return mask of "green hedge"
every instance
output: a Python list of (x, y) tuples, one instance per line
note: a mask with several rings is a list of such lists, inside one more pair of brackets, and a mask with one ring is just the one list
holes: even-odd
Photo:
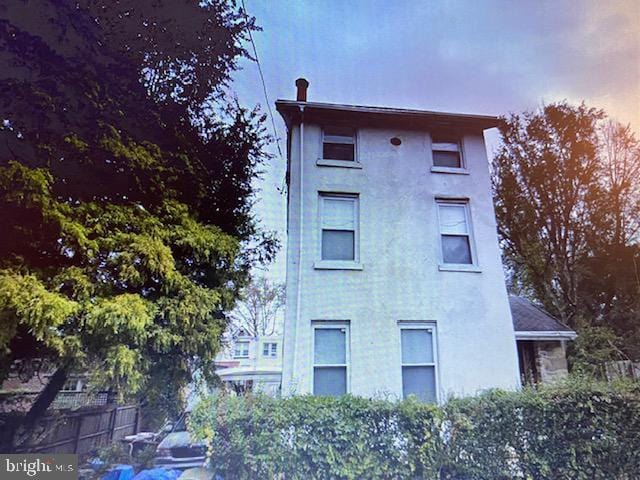
[(400, 402), (370, 400), (349, 396), (336, 399), (310, 396), (276, 399), (260, 396), (213, 396), (200, 403), (191, 415), (190, 428), (196, 436), (208, 439), (210, 465), (225, 479), (466, 479), (640, 479), (640, 387), (636, 385), (618, 386), (568, 383), (563, 385), (536, 391), (508, 392), (495, 391), (476, 397), (452, 400), (440, 407), (420, 403), (411, 399)]

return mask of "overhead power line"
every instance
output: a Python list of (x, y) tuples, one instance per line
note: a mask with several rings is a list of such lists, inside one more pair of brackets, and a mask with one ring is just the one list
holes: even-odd
[[(276, 143), (276, 145), (280, 159), (283, 159), (283, 155), (281, 150), (278, 136), (273, 113), (267, 90), (262, 68), (255, 43), (250, 29), (247, 25), (247, 30), (250, 42), (252, 46), (254, 57), (256, 61), (264, 95), (272, 125), (273, 133)], [(249, 19), (244, 0), (242, 0), (242, 6), (244, 15), (248, 22)], [(284, 190), (284, 185), (281, 190), (281, 194)]]

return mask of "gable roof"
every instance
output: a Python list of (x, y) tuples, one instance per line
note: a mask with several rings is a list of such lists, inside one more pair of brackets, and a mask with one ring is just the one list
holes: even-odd
[(577, 336), (576, 332), (527, 299), (523, 297), (515, 296), (510, 296), (509, 300), (512, 316), (515, 334), (517, 339), (573, 339)]

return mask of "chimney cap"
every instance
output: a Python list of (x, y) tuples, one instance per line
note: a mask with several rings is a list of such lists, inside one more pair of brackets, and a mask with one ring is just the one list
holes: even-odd
[(297, 88), (297, 101), (304, 102), (308, 101), (307, 100), (307, 89), (309, 85), (309, 82), (304, 78), (298, 78), (295, 82), (295, 84)]

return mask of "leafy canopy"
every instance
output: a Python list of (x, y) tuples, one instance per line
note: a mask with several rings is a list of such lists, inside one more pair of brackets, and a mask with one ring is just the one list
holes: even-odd
[(0, 257), (0, 379), (6, 378), (9, 364), (18, 359), (24, 367), (32, 360), (45, 361), (64, 375), (71, 371), (91, 368), (95, 385), (128, 394), (143, 392), (177, 406), (175, 393), (191, 379), (191, 372), (200, 367), (208, 375), (226, 324), (223, 311), (231, 308), (253, 264), (270, 260), (277, 245), (269, 234), (262, 232), (250, 212), (254, 192), (252, 182), (265, 158), (262, 148), (267, 140), (260, 112), (241, 108), (226, 87), (239, 57), (247, 55), (242, 45), (246, 32), (255, 28), (254, 21), (228, 1), (162, 0), (74, 1), (32, 0), (5, 4), (0, 10), (0, 87), (0, 210), (3, 223)]
[(493, 186), (499, 232), (513, 290), (534, 298), (559, 317), (584, 333), (578, 344), (586, 346), (601, 358), (603, 346), (618, 357), (640, 359), (640, 235), (640, 144), (631, 129), (607, 118), (604, 112), (582, 105), (575, 106), (562, 102), (545, 106), (539, 111), (509, 116), (501, 127), (502, 145), (493, 161)]

